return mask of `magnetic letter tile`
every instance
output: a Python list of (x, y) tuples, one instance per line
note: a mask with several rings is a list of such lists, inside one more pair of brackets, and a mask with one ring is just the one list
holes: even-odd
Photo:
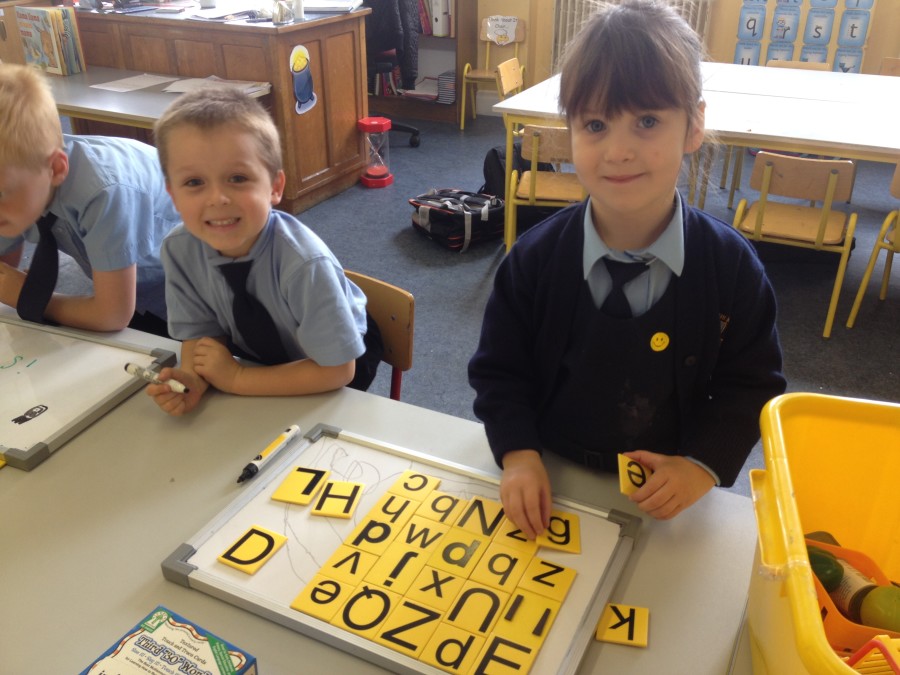
[(285, 536), (265, 529), (258, 526), (251, 526), (230, 548), (217, 558), (219, 562), (251, 575), (256, 573), (287, 540)]
[(596, 636), (597, 640), (631, 646), (644, 647), (648, 646), (649, 622), (649, 609), (610, 603), (606, 605), (597, 627)]
[(396, 608), (382, 625), (373, 641), (396, 651), (403, 653), (415, 658), (423, 651), (428, 641), (441, 622), (441, 614), (432, 609), (402, 598)]
[(525, 675), (530, 669), (537, 655), (537, 649), (531, 647), (511, 639), (493, 635), (488, 638), (476, 662), (475, 668), (471, 671), (473, 675)]
[(331, 620), (331, 624), (371, 640), (383, 623), (398, 604), (401, 598), (400, 594), (364, 584), (352, 592), (344, 604), (335, 614)]
[(338, 481), (327, 481), (311, 512), (315, 515), (347, 519), (351, 518), (362, 495), (365, 486), (361, 483)]
[(318, 618), (329, 623), (336, 612), (348, 599), (355, 589), (354, 585), (330, 578), (318, 573), (313, 578), (300, 593), (290, 604), (291, 608)]
[(431, 555), (428, 564), (432, 566), (458, 576), (468, 577), (487, 548), (490, 541), (488, 537), (482, 536), (453, 527), (443, 536)]
[(419, 502), (423, 500), (435, 489), (440, 485), (440, 479), (433, 477), (411, 470), (407, 470), (402, 474), (392, 486), (388, 488), (388, 492), (409, 498), (414, 501)]
[(450, 531), (451, 527), (415, 515), (399, 532), (396, 537), (395, 543), (412, 547), (424, 551), (433, 551), (446, 533)]
[(402, 496), (386, 492), (369, 511), (366, 517), (370, 519), (383, 522), (387, 522), (396, 527), (401, 527), (414, 515), (419, 503)]
[(319, 573), (336, 580), (355, 586), (361, 585), (365, 576), (379, 559), (376, 555), (342, 544), (332, 555), (330, 559), (320, 568)]
[(376, 555), (380, 555), (389, 548), (397, 533), (397, 529), (388, 523), (366, 519), (359, 523), (352, 533), (342, 543)]
[(406, 598), (426, 605), (442, 612), (447, 612), (461, 590), (466, 580), (464, 578), (452, 575), (432, 567), (426, 566), (420, 573), (406, 593)]
[(385, 588), (400, 594), (405, 594), (425, 565), (429, 554), (425, 552), (399, 546), (393, 546), (381, 556), (365, 577), (367, 583)]
[(473, 497), (465, 506), (454, 527), (486, 537), (492, 537), (499, 527), (504, 518), (504, 511), (500, 502), (477, 497)]
[(516, 587), (533, 555), (522, 551), (492, 542), (470, 575), (470, 579), (491, 587), (509, 592)]
[(297, 467), (287, 475), (280, 485), (273, 493), (271, 498), (274, 500), (303, 505), (309, 504), (324, 484), (326, 479), (330, 475), (330, 471), (301, 467)]
[(469, 673), (486, 639), (446, 623), (441, 623), (435, 631), (419, 657), (421, 661), (450, 673), (459, 674)]
[(563, 601), (576, 576), (575, 570), (551, 562), (537, 557), (531, 561), (519, 583), (519, 588), (532, 591), (539, 594), (561, 602)]
[(505, 518), (498, 529), (494, 537), (495, 542), (511, 548), (515, 548), (522, 551), (533, 555), (538, 551), (538, 545), (536, 540), (529, 540), (522, 532), (509, 518)]
[(449, 610), (445, 616), (445, 622), (479, 635), (486, 636), (490, 633), (508, 601), (510, 594), (477, 583), (470, 580), (465, 582), (462, 589)]
[(435, 490), (428, 495), (421, 503), (415, 514), (449, 526), (455, 525), (467, 501), (457, 496)]
[(560, 602), (520, 589), (514, 589), (512, 594), (494, 629), (494, 635), (500, 635), (512, 640), (534, 647), (536, 652), (546, 639), (561, 606)]
[(569, 553), (577, 554), (581, 552), (580, 521), (579, 516), (575, 514), (557, 510), (552, 510), (548, 529), (535, 539), (539, 546), (562, 551)]
[(622, 454), (618, 454), (618, 464), (620, 492), (626, 495), (631, 495), (646, 483), (648, 478), (652, 475), (652, 471), (642, 465), (638, 462), (629, 458)]

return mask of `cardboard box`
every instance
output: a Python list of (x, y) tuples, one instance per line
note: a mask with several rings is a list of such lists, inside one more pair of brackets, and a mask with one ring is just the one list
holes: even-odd
[(256, 658), (186, 619), (162, 606), (158, 606), (80, 674), (83, 675), (257, 675)]

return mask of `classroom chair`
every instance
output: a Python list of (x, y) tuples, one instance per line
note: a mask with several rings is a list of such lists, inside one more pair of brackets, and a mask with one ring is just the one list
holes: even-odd
[[(721, 190), (726, 187), (728, 171), (733, 157), (732, 178), (727, 205), (729, 209), (733, 207), (735, 191), (739, 190), (742, 178), (743, 160), (743, 148), (729, 144), (725, 149), (719, 186)], [(822, 71), (827, 72), (832, 70), (832, 64), (828, 62), (815, 62), (795, 60), (773, 60), (766, 61), (765, 67), (784, 68), (789, 68), (801, 70)]]
[[(536, 125), (525, 125), (522, 131), (521, 155), (529, 167), (520, 174), (518, 170), (512, 170), (507, 194), (504, 235), (506, 251), (510, 250), (517, 236), (516, 210), (520, 206), (539, 206), (562, 207), (581, 201), (586, 197), (586, 193), (573, 170), (562, 170), (572, 163), (571, 143), (568, 128)], [(540, 170), (539, 163), (550, 163), (557, 169), (553, 171)]]
[(411, 369), (413, 358), (413, 348), (415, 305), (414, 295), (405, 290), (378, 279), (345, 269), (345, 275), (363, 291), (367, 298), (367, 310), (381, 332), (384, 348), (382, 361), (391, 366), (390, 398), (399, 401), (402, 382), (402, 373)]
[[(511, 34), (501, 20), (507, 17), (490, 16), (482, 19), (479, 38), (484, 50), (484, 63), (479, 67), (475, 67), (470, 63), (465, 63), (461, 83), (462, 91), (460, 121), (460, 129), (464, 131), (466, 116), (466, 99), (468, 94), (471, 100), (471, 118), (476, 119), (477, 93), (480, 86), (497, 87), (497, 78), (491, 55), (493, 49), (495, 57), (505, 57), (511, 52), (513, 58), (519, 59), (519, 45), (525, 38), (525, 20), (516, 17), (515, 31)], [(524, 66), (522, 70), (524, 77)]]
[[(805, 158), (761, 151), (756, 156), (750, 181), (750, 187), (760, 192), (758, 201), (749, 205), (748, 199), (742, 199), (736, 211), (733, 226), (750, 240), (836, 253), (841, 255), (826, 318), (823, 337), (829, 338), (847, 264), (852, 246), (857, 214), (831, 210), (834, 200), (847, 200), (853, 187), (854, 163), (848, 160), (830, 160)], [(772, 196), (809, 202), (809, 205), (769, 200)]]
[[(900, 209), (895, 209), (888, 214), (880, 230), (849, 316), (846, 326), (851, 329), (855, 322), (859, 308), (869, 282), (880, 251), (886, 251), (886, 257), (879, 297), (883, 302), (886, 298), (894, 254), (900, 253)], [(894, 174), (890, 190), (893, 197), (900, 199), (900, 164), (898, 164)]]
[[(498, 64), (495, 70), (496, 83), (499, 99), (501, 101), (511, 94), (520, 92), (524, 83), (524, 68), (516, 57)], [(507, 116), (504, 112), (504, 125), (508, 125)]]

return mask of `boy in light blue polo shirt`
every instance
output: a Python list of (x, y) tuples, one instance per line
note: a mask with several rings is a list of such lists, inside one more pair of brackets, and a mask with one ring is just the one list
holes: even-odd
[[(28, 275), (18, 270), (25, 241), (40, 242), (37, 222), (43, 221), (58, 249), (70, 255), (93, 283), (92, 293), (85, 296), (50, 295), (54, 272), (34, 271), (52, 276), (45, 307), (35, 310), (35, 319), (104, 332), (122, 329), (127, 325), (164, 335), (166, 315), (163, 272), (158, 253), (164, 235), (181, 220), (170, 199), (152, 146), (122, 138), (63, 135), (54, 99), (42, 74), (30, 67), (0, 63), (0, 302), (24, 311), (18, 303)], [(36, 271), (37, 252), (31, 266)]]
[[(285, 184), (278, 131), (262, 105), (233, 88), (218, 86), (187, 93), (172, 104), (155, 126), (156, 145), (169, 192), (184, 221), (164, 239), (161, 254), (166, 273), (166, 292), (171, 336), (183, 340), (181, 369), (162, 369), (161, 378), (178, 380), (190, 389), (185, 394), (174, 392), (166, 385), (149, 385), (148, 392), (162, 409), (173, 416), (190, 412), (210, 386), (229, 393), (248, 395), (298, 395), (333, 390), (346, 385), (365, 390), (373, 380), (382, 350), (376, 326), (367, 319), (365, 294), (347, 279), (338, 261), (320, 238), (292, 215), (272, 209), (281, 199)], [(240, 318), (251, 303), (255, 318), (247, 325)], [(238, 267), (245, 275), (237, 286), (231, 276)], [(263, 364), (257, 367), (235, 359), (238, 355)]]

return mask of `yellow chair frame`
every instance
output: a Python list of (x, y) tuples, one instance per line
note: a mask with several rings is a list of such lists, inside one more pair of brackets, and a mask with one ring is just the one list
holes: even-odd
[[(879, 297), (882, 301), (886, 299), (893, 258), (894, 254), (900, 253), (900, 209), (895, 209), (887, 215), (879, 232), (848, 319), (846, 326), (851, 329), (854, 324), (864, 295), (872, 275), (880, 251), (886, 251), (886, 257)], [(890, 190), (893, 197), (900, 199), (900, 164), (898, 164), (894, 174)]]
[(520, 176), (517, 170), (512, 170), (508, 187), (505, 216), (505, 243), (507, 253), (515, 241), (517, 234), (516, 211), (519, 206), (555, 206), (562, 207), (579, 202), (586, 197), (586, 192), (574, 172), (539, 170), (538, 163), (551, 163), (558, 168), (572, 161), (571, 141), (568, 128), (536, 125), (525, 125), (522, 131), (522, 158), (530, 165)]
[[(497, 87), (496, 67), (492, 65), (492, 49), (497, 53), (505, 56), (511, 50), (514, 58), (519, 59), (519, 45), (525, 38), (525, 21), (518, 17), (516, 32), (511, 36), (508, 43), (502, 46), (497, 44), (488, 37), (489, 17), (482, 19), (479, 39), (484, 45), (484, 66), (480, 68), (473, 67), (472, 63), (466, 63), (463, 70), (460, 115), (460, 129), (464, 131), (466, 116), (466, 100), (468, 95), (471, 100), (471, 119), (477, 119), (477, 93), (480, 85)], [(524, 66), (520, 66), (524, 79)]]
[(412, 367), (413, 355), (415, 300), (410, 292), (378, 279), (345, 269), (345, 275), (364, 292), (367, 298), (367, 310), (379, 328), (384, 346), (382, 361), (392, 366), (390, 398), (400, 401), (400, 395), (403, 373)]
[[(831, 210), (834, 200), (848, 200), (853, 185), (854, 163), (848, 160), (827, 160), (803, 158), (760, 151), (755, 161), (749, 186), (760, 192), (759, 200), (751, 205), (743, 198), (737, 208), (732, 226), (751, 240), (837, 253), (840, 258), (822, 337), (829, 338), (853, 241), (858, 214)], [(810, 205), (770, 201), (770, 196), (809, 201)], [(820, 201), (821, 207), (814, 206)]]

